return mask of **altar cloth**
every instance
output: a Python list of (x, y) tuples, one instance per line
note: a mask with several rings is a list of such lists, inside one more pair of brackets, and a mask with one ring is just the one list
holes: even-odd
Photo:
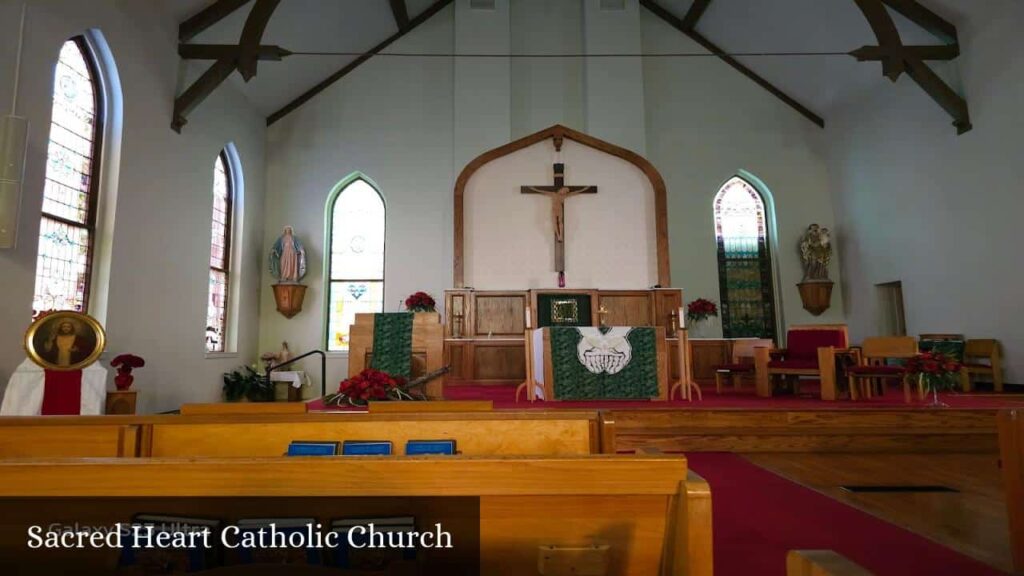
[[(8, 382), (0, 409), (0, 416), (42, 416), (43, 399), (46, 388), (46, 371), (27, 358), (11, 376)], [(106, 392), (107, 370), (98, 364), (94, 364), (82, 370), (80, 408), (80, 415), (102, 415)]]

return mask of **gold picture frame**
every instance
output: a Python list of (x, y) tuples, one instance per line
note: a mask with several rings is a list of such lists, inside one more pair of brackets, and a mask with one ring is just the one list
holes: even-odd
[(551, 303), (551, 319), (554, 324), (579, 323), (579, 306), (577, 300), (573, 299), (567, 299), (565, 300), (553, 300)]
[(33, 362), (47, 370), (62, 371), (71, 371), (80, 370), (94, 363), (105, 350), (106, 342), (105, 332), (101, 324), (95, 319), (88, 315), (72, 311), (60, 311), (46, 314), (34, 321), (25, 333), (24, 347), (28, 356)]

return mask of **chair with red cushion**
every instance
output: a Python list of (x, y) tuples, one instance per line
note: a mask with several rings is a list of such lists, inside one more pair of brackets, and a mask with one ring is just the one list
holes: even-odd
[(755, 349), (761, 347), (770, 349), (775, 345), (771, 339), (747, 338), (731, 340), (731, 361), (727, 364), (714, 366), (715, 374), (716, 392), (721, 394), (723, 379), (727, 377), (731, 378), (734, 389), (740, 388), (743, 377), (754, 375), (756, 371), (754, 361)]
[(776, 377), (781, 376), (797, 381), (801, 377), (817, 377), (821, 382), (821, 397), (825, 400), (836, 400), (836, 353), (848, 351), (848, 330), (846, 325), (832, 324), (830, 325), (812, 325), (792, 326), (787, 333), (787, 348), (773, 350), (761, 348), (755, 350), (755, 362), (757, 382), (757, 395), (764, 397), (772, 397), (773, 381)]
[[(906, 372), (903, 366), (887, 364), (887, 360), (911, 358), (918, 354), (918, 343), (914, 337), (877, 337), (865, 339), (861, 347), (860, 360), (856, 366), (848, 367), (846, 371), (848, 377), (851, 400), (857, 400), (859, 394), (869, 399), (873, 397), (875, 383), (883, 383), (880, 392), (884, 391), (884, 382), (894, 380), (903, 382), (905, 402), (911, 402), (910, 384), (905, 377)], [(919, 389), (919, 396), (923, 396), (923, 391)]]

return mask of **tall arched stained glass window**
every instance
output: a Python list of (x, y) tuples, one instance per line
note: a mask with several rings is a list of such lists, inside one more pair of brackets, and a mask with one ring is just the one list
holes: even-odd
[(723, 331), (726, 338), (758, 337), (775, 339), (775, 315), (771, 257), (768, 236), (768, 216), (763, 198), (755, 187), (742, 177), (734, 177), (725, 184), (715, 197), (714, 208)]
[(226, 352), (227, 318), (231, 257), (231, 246), (233, 222), (234, 186), (226, 153), (222, 151), (215, 160), (213, 174), (213, 206), (211, 226), (211, 240), (206, 338), (206, 352)]
[(33, 307), (34, 315), (51, 310), (88, 311), (90, 282), (95, 242), (100, 156), (104, 105), (96, 65), (83, 37), (76, 37), (66, 42), (61, 49), (55, 72), (52, 113), (43, 199)]
[(358, 313), (377, 313), (383, 311), (384, 297), (385, 225), (385, 207), (383, 199), (377, 190), (363, 179), (356, 179), (341, 188), (329, 205), (329, 233), (330, 255), (326, 277), (328, 281), (327, 344), (328, 351), (347, 351), (349, 347), (349, 328)]

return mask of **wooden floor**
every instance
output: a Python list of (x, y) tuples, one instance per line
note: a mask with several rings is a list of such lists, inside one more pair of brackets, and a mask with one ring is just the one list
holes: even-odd
[[(789, 479), (952, 548), (1004, 571), (1012, 571), (1006, 508), (996, 454), (833, 454), (757, 453), (743, 455), (750, 461)], [(851, 484), (866, 485), (941, 485), (956, 489), (960, 493), (849, 493), (839, 486)]]

